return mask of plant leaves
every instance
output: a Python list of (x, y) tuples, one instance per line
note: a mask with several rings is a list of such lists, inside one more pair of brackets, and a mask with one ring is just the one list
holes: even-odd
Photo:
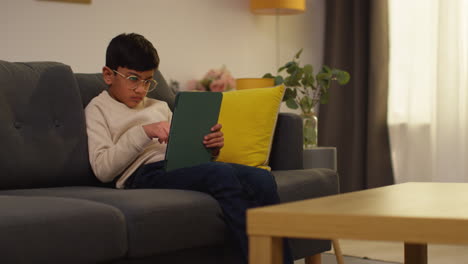
[(291, 61), (287, 63), (283, 66), (278, 69), (278, 73), (279, 73), (285, 69), (288, 69), (293, 65), (297, 63), (295, 61)]
[(312, 65), (308, 64), (303, 67), (303, 75), (301, 83), (305, 88), (310, 87), (313, 89), (313, 84), (314, 80), (313, 73), (313, 69)]
[(264, 74), (262, 78), (274, 78), (276, 77), (271, 74), (272, 73), (267, 73), (265, 74)]
[(299, 103), (300, 103), (301, 109), (305, 112), (310, 112), (311, 109), (313, 105), (313, 102), (311, 98), (307, 96), (303, 96), (305, 97), (302, 97)]
[(350, 74), (344, 70), (333, 68), (333, 69), (326, 65), (322, 66), (317, 74), (314, 74), (314, 69), (311, 64), (307, 64), (301, 67), (299, 59), (303, 51), (302, 47), (295, 55), (292, 61), (288, 62), (278, 69), (278, 73), (277, 77), (269, 73), (264, 74), (263, 78), (274, 78), (276, 85), (284, 84), (286, 88), (285, 94), (283, 100), (290, 109), (298, 109), (299, 107), (304, 111), (310, 111), (319, 101), (322, 105), (328, 103), (329, 97), (329, 89), (332, 82), (336, 80), (339, 85), (344, 85), (350, 81)]
[(294, 99), (292, 98), (291, 98), (287, 100), (286, 103), (287, 106), (292, 109), (298, 109), (299, 106), (298, 105)]
[(300, 82), (303, 77), (303, 69), (299, 67), (297, 67), (295, 71), (295, 72), (292, 73), (291, 78), (291, 84), (294, 86), (301, 86), (301, 84)]
[(291, 88), (286, 88), (285, 93), (283, 99), (283, 101), (287, 101), (287, 100), (292, 98), (293, 100), (296, 97), (297, 93), (297, 91), (296, 91)]
[(322, 72), (317, 74), (316, 79), (318, 83), (318, 85), (327, 89), (329, 88), (330, 84), (331, 74)]
[(348, 72), (339, 70), (335, 75), (337, 79), (339, 85), (344, 85), (348, 83), (350, 79), (350, 74)]
[(324, 91), (321, 96), (320, 99), (320, 103), (323, 104), (327, 104), (329, 100), (329, 95), (328, 91)]
[(325, 72), (331, 74), (332, 74), (332, 70), (327, 65), (323, 65), (322, 68), (322, 70), (320, 71)]
[(315, 85), (314, 84), (315, 80), (313, 75), (310, 75), (307, 81), (308, 81), (308, 84), (306, 84), (314, 90), (316, 89)]
[(295, 56), (296, 59), (300, 59), (299, 58), (303, 50), (303, 48), (301, 48), (297, 53)]
[(275, 81), (275, 85), (279, 85), (284, 83), (284, 80), (282, 76), (278, 76), (274, 77)]
[(319, 73), (318, 73), (316, 77), (319, 81), (327, 79), (328, 80), (330, 79), (331, 75), (331, 74), (323, 72)]
[(303, 68), (305, 74), (312, 75), (313, 73), (313, 66), (310, 64), (306, 64)]
[(298, 66), (299, 65), (295, 62), (292, 62), (287, 68), (287, 73), (291, 74), (295, 72), (297, 70)]

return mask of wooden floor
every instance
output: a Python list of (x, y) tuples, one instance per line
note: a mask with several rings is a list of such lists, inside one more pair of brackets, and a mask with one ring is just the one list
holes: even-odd
[[(394, 264), (397, 262), (391, 262), (375, 260), (370, 260), (357, 257), (348, 256), (344, 256), (344, 263), (347, 264)], [(336, 259), (334, 255), (330, 253), (325, 253), (323, 254), (322, 255), (322, 264), (336, 264)], [(293, 264), (304, 264), (304, 260), (298, 260)]]
[[(399, 242), (364, 241), (354, 240), (339, 240), (343, 255), (348, 256), (353, 256), (361, 258), (367, 258), (375, 260), (381, 260), (399, 263), (403, 263), (404, 257), (403, 253), (404, 247), (403, 243)], [(429, 244), (428, 247), (428, 263), (432, 264), (468, 263), (468, 246)], [(345, 260), (345, 264), (351, 264)], [(321, 264), (329, 264), (325, 262)], [(334, 264), (337, 262), (329, 262)], [(328, 253), (333, 253), (332, 251)]]

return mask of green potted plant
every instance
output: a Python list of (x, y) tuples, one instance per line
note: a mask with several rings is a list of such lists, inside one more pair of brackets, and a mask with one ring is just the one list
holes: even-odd
[(314, 109), (318, 103), (325, 104), (329, 101), (329, 89), (332, 82), (335, 81), (340, 85), (344, 85), (348, 83), (350, 79), (349, 73), (343, 70), (333, 68), (323, 65), (320, 71), (315, 75), (312, 65), (308, 64), (301, 67), (299, 60), (303, 48), (294, 56), (292, 61), (288, 62), (283, 66), (278, 69), (276, 76), (269, 73), (265, 74), (263, 78), (275, 78), (275, 85), (284, 84), (286, 88), (285, 94), (283, 100), (286, 104), (288, 108), (295, 109), (300, 108), (304, 124), (304, 148), (311, 148), (317, 146), (317, 118)]

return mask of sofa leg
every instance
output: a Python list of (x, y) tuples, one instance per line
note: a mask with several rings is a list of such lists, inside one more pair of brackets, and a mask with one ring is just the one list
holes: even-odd
[(305, 259), (305, 264), (319, 264), (323, 263), (321, 261), (321, 254), (319, 254), (321, 253), (310, 256), (306, 256)]

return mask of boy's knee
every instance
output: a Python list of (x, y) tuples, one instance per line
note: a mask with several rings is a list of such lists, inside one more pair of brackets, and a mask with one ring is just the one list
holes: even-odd
[(231, 179), (236, 179), (236, 177), (234, 169), (229, 164), (218, 162), (211, 162), (210, 165), (210, 172), (208, 176), (210, 178), (214, 180), (223, 181), (228, 181)]
[(264, 169), (256, 168), (255, 174), (258, 182), (259, 182), (261, 186), (270, 190), (276, 190), (276, 188), (277, 188), (275, 179), (271, 172)]
[(220, 162), (211, 162), (210, 164), (213, 170), (221, 172), (231, 173), (233, 172), (233, 168), (229, 164)]

